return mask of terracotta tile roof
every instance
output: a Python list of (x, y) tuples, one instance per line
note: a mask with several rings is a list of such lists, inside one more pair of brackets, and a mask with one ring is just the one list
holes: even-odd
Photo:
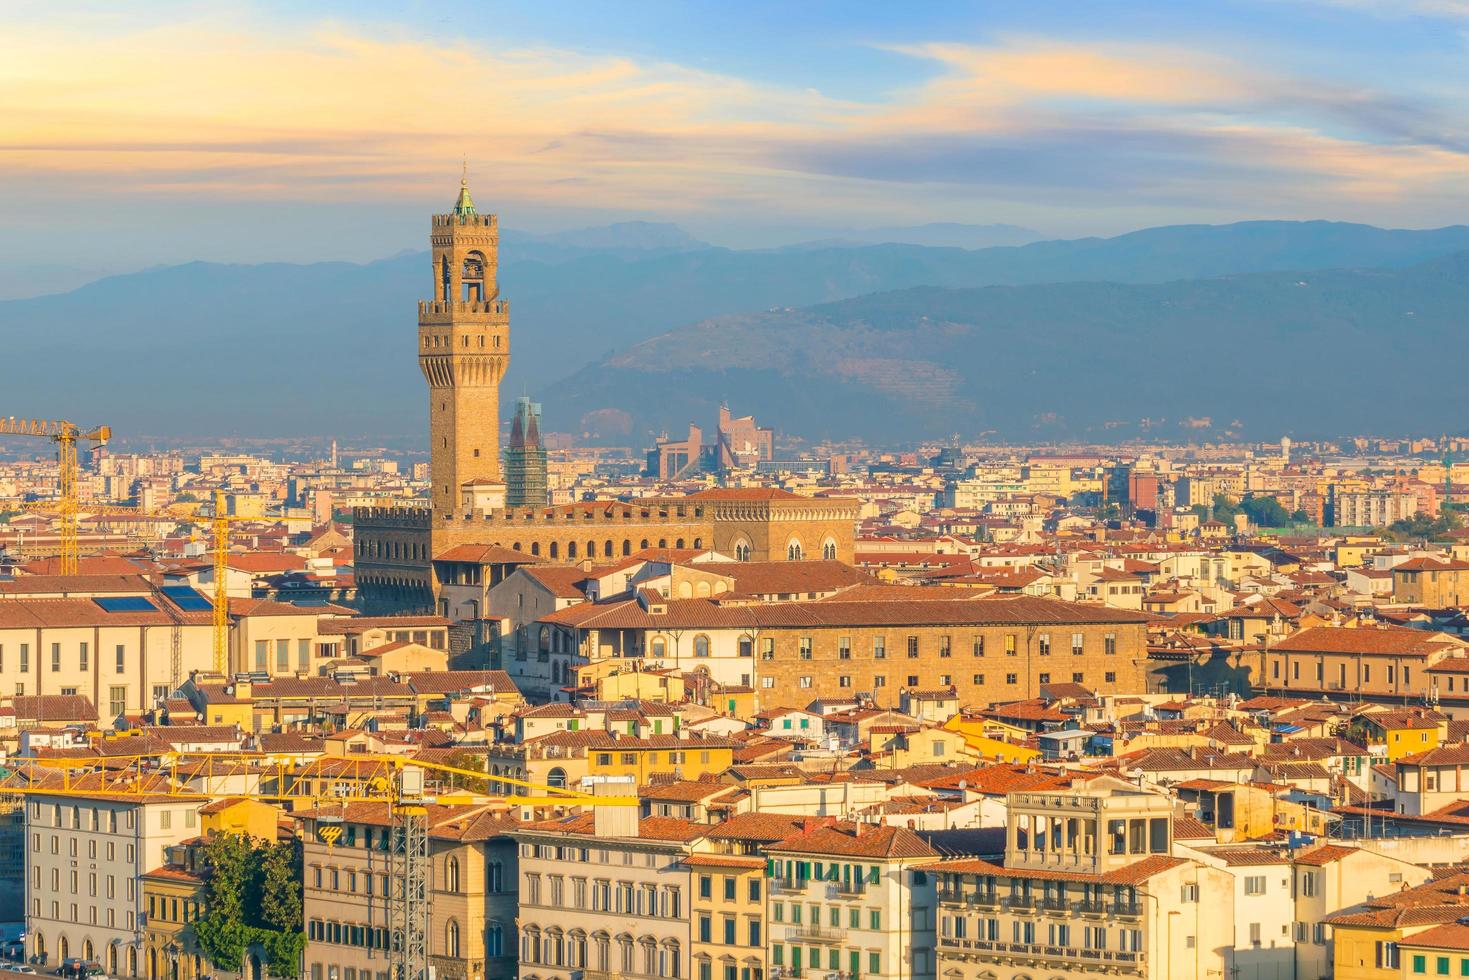
[(290, 553), (247, 552), (245, 553), (231, 553), (227, 558), (228, 566), (232, 569), (257, 574), (293, 571), (304, 571), (307, 563), (303, 557)]
[(1186, 863), (1186, 859), (1162, 855), (1152, 855), (1132, 864), (1097, 875), (1078, 872), (1007, 867), (1002, 861), (989, 861), (981, 859), (963, 859), (947, 861), (931, 866), (928, 870), (938, 873), (973, 874), (1039, 880), (1086, 882), (1101, 884), (1137, 885), (1154, 876)]
[(708, 853), (700, 853), (687, 856), (683, 863), (690, 867), (729, 868), (740, 868), (750, 870), (764, 869), (766, 865), (765, 859), (756, 855), (743, 855)]
[(128, 574), (81, 574), (73, 576), (63, 576), (54, 574), (40, 575), (28, 575), (0, 582), (0, 596), (47, 594), (78, 595), (121, 593), (147, 595), (153, 591), (148, 579), (140, 573), (140, 569), (134, 566)]
[[(645, 816), (640, 818), (638, 826), (638, 839), (668, 842), (685, 843), (705, 836), (710, 829), (709, 825), (671, 817)], [(580, 813), (573, 816), (521, 825), (520, 829), (530, 831), (546, 831), (583, 836), (592, 836), (595, 832), (595, 816), (591, 813)]]
[(721, 502), (791, 500), (802, 500), (809, 499), (780, 488), (758, 487), (748, 488), (713, 488), (688, 495), (685, 499), (695, 501)]
[(744, 595), (760, 595), (826, 593), (864, 584), (876, 584), (871, 574), (836, 560), (711, 563), (696, 566), (701, 570), (727, 576), (734, 580), (734, 593)]
[(1338, 627), (1319, 626), (1302, 630), (1275, 643), (1271, 648), (1273, 652), (1293, 652), (1385, 655), (1423, 657), (1442, 651), (1447, 647), (1461, 647), (1463, 642), (1444, 634), (1409, 628), (1380, 626)]
[(30, 695), (14, 697), (11, 702), (17, 718), (42, 722), (80, 721), (93, 722), (98, 720), (98, 713), (89, 698), (81, 695)]
[[(345, 607), (329, 606), (303, 606), (267, 599), (245, 598), (230, 598), (227, 606), (230, 617), (281, 616), (305, 616), (352, 615), (354, 611)], [(206, 601), (210, 601), (211, 597), (205, 596)]]
[(1347, 925), (1386, 929), (1405, 926), (1453, 923), (1469, 915), (1469, 895), (1460, 894), (1460, 889), (1469, 885), (1469, 874), (1457, 868), (1422, 885), (1366, 900), (1365, 908), (1357, 906), (1327, 916), (1326, 921), (1335, 926)]
[(1400, 765), (1460, 765), (1469, 764), (1469, 745), (1460, 744), (1442, 746), (1399, 758), (1396, 762)]
[(557, 598), (572, 599), (585, 599), (584, 584), (588, 576), (587, 572), (576, 566), (547, 564), (522, 568), (520, 572), (534, 580)]
[(1323, 844), (1297, 853), (1294, 857), (1295, 863), (1313, 866), (1323, 866), (1337, 862), (1357, 852), (1358, 848), (1327, 844)]
[(1196, 818), (1186, 815), (1174, 816), (1173, 825), (1173, 839), (1181, 841), (1215, 840), (1215, 832)]
[(768, 847), (766, 851), (871, 858), (894, 858), (901, 859), (937, 857), (938, 853), (916, 833), (905, 828), (882, 825), (876, 826), (865, 826), (848, 822), (818, 826), (800, 831)]
[(1399, 947), (1406, 947), (1432, 949), (1448, 949), (1460, 951), (1469, 951), (1469, 925), (1454, 922), (1442, 925), (1405, 937), (1398, 942)]
[(709, 831), (708, 836), (711, 840), (734, 840), (773, 843), (787, 839), (799, 830), (804, 817), (762, 812), (745, 812), (732, 815)]
[(416, 692), (422, 694), (441, 694), (476, 691), (488, 687), (497, 693), (518, 693), (518, 688), (505, 670), (450, 670), (404, 673), (398, 677)]
[(446, 550), (435, 557), (435, 561), (465, 562), (483, 565), (492, 564), (533, 564), (543, 562), (543, 558), (521, 551), (494, 545), (462, 544)]
[(149, 600), (153, 607), (146, 610), (108, 612), (92, 598), (64, 598), (8, 599), (0, 602), (0, 629), (31, 629), (51, 627), (143, 626), (170, 626), (176, 622), (186, 625), (208, 625), (212, 620), (209, 612), (179, 612), (171, 605), (160, 609), (161, 601), (150, 595)]
[(204, 878), (182, 868), (171, 866), (163, 866), (146, 873), (144, 877), (157, 880), (167, 880), (193, 884), (203, 882)]
[(1275, 851), (1260, 847), (1240, 846), (1199, 849), (1201, 853), (1219, 860), (1229, 867), (1247, 867), (1290, 864), (1289, 859)]
[(446, 617), (424, 615), (412, 616), (348, 617), (325, 619), (318, 626), (318, 632), (325, 634), (357, 634), (376, 629), (408, 629), (422, 627), (446, 627), (452, 624)]
[(1144, 624), (1147, 618), (1134, 612), (1032, 596), (1017, 595), (1002, 597), (919, 603), (903, 601), (848, 602), (831, 599), (819, 602), (725, 605), (714, 599), (667, 599), (664, 613), (651, 614), (634, 599), (578, 604), (542, 617), (540, 621), (582, 628), (665, 629), (672, 627), (738, 628), (876, 626), (1069, 624)]

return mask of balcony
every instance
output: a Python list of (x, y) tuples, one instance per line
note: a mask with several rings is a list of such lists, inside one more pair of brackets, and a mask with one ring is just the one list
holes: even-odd
[(640, 973), (616, 971), (584, 970), (571, 970), (571, 980), (662, 980), (655, 975)]
[(1060, 960), (1067, 962), (1094, 965), (1111, 964), (1123, 967), (1143, 963), (1146, 956), (1142, 953), (1008, 942), (940, 936), (937, 944), (945, 950), (977, 954), (986, 959)]
[(781, 894), (788, 895), (804, 893), (808, 880), (781, 878), (769, 879), (769, 891), (774, 894)]
[(849, 882), (843, 881), (834, 883), (833, 882), (829, 891), (833, 897), (846, 898), (861, 898), (867, 894), (867, 885), (865, 881), (860, 882), (856, 881)]
[(1036, 900), (1034, 896), (1026, 895), (1012, 895), (1003, 901), (1002, 905), (1005, 909), (1020, 911), (1034, 911), (1036, 907)]
[(1136, 918), (1143, 916), (1143, 907), (1141, 903), (1134, 901), (1130, 902), (1126, 901), (1113, 901), (1110, 906), (1111, 913), (1115, 915)]
[(786, 942), (794, 943), (838, 944), (845, 940), (846, 930), (841, 928), (816, 925), (790, 926), (786, 932)]
[(1106, 903), (1099, 899), (1092, 899), (1088, 900), (1083, 900), (1072, 903), (1072, 909), (1078, 913), (1084, 915), (1105, 915), (1107, 911)]
[(1039, 908), (1044, 911), (1061, 912), (1067, 911), (1070, 906), (1068, 899), (1063, 896), (1056, 896), (1052, 897), (1043, 897), (1039, 902)]

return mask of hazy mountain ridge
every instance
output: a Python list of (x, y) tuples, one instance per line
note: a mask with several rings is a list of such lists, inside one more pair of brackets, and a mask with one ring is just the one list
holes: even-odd
[[(415, 308), (429, 284), (426, 254), (408, 253), (365, 265), (347, 263), (235, 265), (190, 263), (101, 280), (65, 294), (0, 302), (0, 324), (10, 355), (0, 367), (10, 412), (101, 421), (134, 431), (263, 434), (286, 432), (414, 433), (422, 428), (424, 392), (415, 363)], [(680, 327), (730, 315), (745, 323), (753, 311), (838, 303), (830, 310), (807, 310), (798, 316), (828, 319), (851, 297), (918, 286), (956, 287), (1076, 280), (1153, 282), (1285, 268), (1400, 267), (1469, 248), (1469, 227), (1403, 232), (1323, 222), (1257, 222), (1240, 225), (1157, 228), (1122, 236), (979, 250), (892, 245), (788, 251), (742, 251), (677, 244), (682, 232), (628, 228), (603, 249), (553, 241), (556, 260), (531, 258), (509, 233), (502, 251), (501, 286), (512, 308), (512, 361), (505, 395), (546, 389), (548, 421), (568, 428), (592, 408), (628, 409), (641, 393), (618, 394), (596, 386), (599, 405), (555, 382), (613, 351), (646, 356), (639, 343)], [(856, 333), (842, 339), (844, 374), (894, 388), (925, 363), (939, 363), (924, 391), (966, 375), (923, 352), (900, 354)], [(767, 386), (724, 392), (744, 410), (759, 411), (792, 430), (819, 422), (820, 401), (786, 419), (784, 399), (809, 400), (772, 380)], [(640, 413), (635, 427), (679, 426), (695, 413), (668, 400), (660, 414)], [(733, 352), (757, 358), (761, 377), (777, 378), (782, 336), (770, 336), (768, 349)], [(1070, 285), (1051, 292), (1074, 297), (1076, 318), (1095, 314), (1087, 307), (1112, 288), (1077, 294)], [(869, 321), (880, 322), (885, 298), (857, 300)], [(1116, 415), (1104, 399), (1094, 407), (1096, 416)], [(950, 331), (964, 332), (962, 318), (951, 317)], [(948, 303), (940, 289), (923, 301)], [(902, 333), (904, 343), (931, 341)], [(892, 360), (913, 362), (906, 374)]]
[(951, 289), (921, 286), (801, 309), (716, 318), (641, 343), (542, 392), (554, 424), (613, 440), (709, 417), (721, 399), (731, 399), (743, 410), (776, 418), (782, 430), (814, 436), (886, 439), (990, 431), (1012, 438), (1220, 435), (1228, 431), (1266, 440), (1287, 433), (1401, 432), (1463, 418), (1469, 380), (1449, 352), (1461, 345), (1469, 301), (1469, 252), (1402, 269), (1264, 273), (1157, 284), (1078, 283)]

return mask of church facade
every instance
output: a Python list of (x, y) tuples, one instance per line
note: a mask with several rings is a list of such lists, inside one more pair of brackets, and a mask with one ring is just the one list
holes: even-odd
[(464, 181), (452, 210), (431, 218), (432, 298), (418, 305), (418, 360), (428, 388), (432, 489), (425, 506), (361, 507), (354, 512), (356, 578), (364, 609), (370, 613), (438, 611), (440, 605), (432, 560), (450, 549), (464, 544), (493, 545), (565, 563), (605, 563), (647, 548), (710, 548), (746, 561), (833, 558), (851, 563), (858, 502), (844, 498), (807, 498), (776, 489), (712, 489), (688, 496), (581, 502), (556, 506), (530, 506), (509, 498), (501, 469), (499, 392), (510, 358), (509, 304), (498, 289), (498, 223), (495, 214), (479, 214)]

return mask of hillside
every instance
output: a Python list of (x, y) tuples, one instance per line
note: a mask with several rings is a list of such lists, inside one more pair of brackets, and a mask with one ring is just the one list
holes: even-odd
[[(233, 265), (194, 263), (104, 279), (65, 294), (0, 302), (0, 326), (10, 355), (0, 367), (9, 412), (105, 421), (125, 432), (163, 434), (414, 434), (422, 431), (424, 393), (414, 361), (414, 308), (428, 286), (426, 255), (411, 252), (371, 264)], [(604, 357), (688, 324), (733, 314), (751, 323), (750, 311), (803, 307), (915, 286), (961, 287), (1089, 280), (1143, 283), (1284, 269), (1400, 267), (1469, 248), (1469, 227), (1403, 232), (1327, 222), (1255, 222), (1234, 225), (1157, 228), (1122, 236), (976, 250), (899, 245), (739, 251), (704, 246), (672, 226), (624, 224), (591, 236), (517, 236), (507, 231), (500, 282), (512, 306), (512, 362), (506, 394), (548, 390), (547, 398), (567, 398), (567, 406), (546, 405), (555, 424), (576, 424), (590, 396), (553, 383)], [(819, 402), (804, 413), (784, 406), (792, 394), (772, 379), (770, 387), (728, 393), (739, 403), (783, 419), (816, 418)], [(597, 407), (629, 408), (638, 395), (598, 389)], [(646, 425), (681, 425), (690, 413), (670, 408)], [(894, 370), (890, 364), (858, 364), (850, 369), (862, 377)], [(1105, 400), (1094, 405), (1093, 416), (1113, 417), (1121, 412)], [(1052, 316), (1092, 316), (1093, 309), (1054, 309)], [(932, 390), (938, 382), (918, 375), (900, 380)], [(1079, 295), (1070, 287), (1046, 293), (1056, 298)]]
[(1166, 438), (1238, 432), (1249, 438), (1274, 439), (1286, 432), (1308, 434), (1411, 431), (1435, 424), (1462, 428), (1469, 382), (1460, 365), (1464, 322), (1469, 313), (1469, 252), (1404, 269), (1256, 274), (1156, 284), (1078, 283), (969, 289), (913, 288), (805, 308), (716, 318), (647, 341), (590, 367), (542, 393), (552, 425), (612, 440), (710, 417), (722, 398), (786, 431), (819, 437), (889, 440), (991, 431), (1008, 438), (1085, 437), (1112, 441), (1149, 431)]

